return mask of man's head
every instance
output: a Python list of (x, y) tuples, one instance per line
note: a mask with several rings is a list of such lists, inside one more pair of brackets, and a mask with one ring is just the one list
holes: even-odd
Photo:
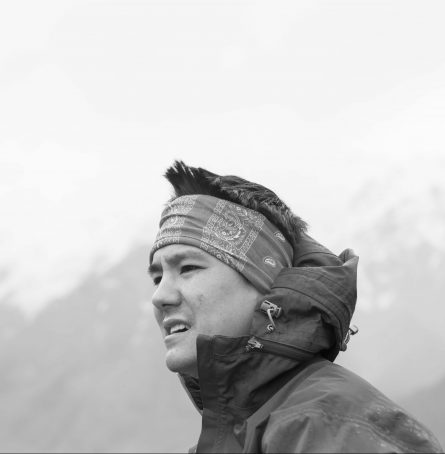
[(217, 334), (235, 337), (247, 334), (255, 306), (261, 293), (239, 273), (218, 259), (197, 247), (180, 244), (171, 244), (155, 251), (150, 268), (150, 272), (156, 287), (152, 300), (156, 317), (167, 348), (166, 363), (170, 370), (197, 377), (196, 362), (196, 339), (199, 334), (213, 335)]
[(188, 167), (177, 161), (165, 174), (175, 189), (175, 194), (162, 213), (160, 229), (150, 255), (150, 273), (156, 286), (153, 301), (156, 318), (164, 336), (167, 349), (167, 365), (171, 370), (196, 376), (196, 339), (199, 334), (237, 336), (247, 335), (255, 306), (262, 294), (267, 293), (274, 279), (282, 268), (292, 265), (293, 246), (298, 242), (298, 236), (305, 227), (304, 222), (294, 216), (282, 201), (271, 191), (261, 186), (233, 176), (221, 177), (202, 169)]

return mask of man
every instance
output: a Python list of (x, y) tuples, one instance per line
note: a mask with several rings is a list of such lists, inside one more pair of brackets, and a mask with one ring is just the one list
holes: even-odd
[(178, 161), (165, 173), (176, 192), (162, 214), (159, 231), (150, 255), (149, 271), (156, 287), (153, 297), (155, 314), (165, 340), (167, 368), (180, 375), (182, 382), (202, 416), (202, 430), (195, 452), (441, 452), (441, 448), (432, 434), (403, 410), (361, 378), (333, 362), (339, 352), (344, 349), (352, 331), (349, 326), (356, 302), (356, 270), (358, 259), (351, 250), (346, 250), (338, 257), (306, 235), (306, 225), (271, 190), (234, 176), (222, 177), (200, 168), (189, 167)]

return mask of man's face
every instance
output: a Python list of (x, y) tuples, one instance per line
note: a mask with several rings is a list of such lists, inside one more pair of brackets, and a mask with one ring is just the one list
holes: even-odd
[(178, 244), (174, 244), (159, 249), (154, 254), (150, 272), (156, 287), (152, 300), (156, 318), (161, 330), (167, 350), (166, 357), (166, 364), (171, 371), (183, 373), (197, 377), (197, 360), (196, 339), (199, 334), (214, 335), (223, 335), (233, 337), (247, 335), (256, 303), (261, 294), (240, 274), (219, 260), (196, 247)]

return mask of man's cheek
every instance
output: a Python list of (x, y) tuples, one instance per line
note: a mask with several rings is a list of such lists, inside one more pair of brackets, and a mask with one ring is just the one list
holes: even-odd
[(209, 303), (210, 300), (211, 302), (212, 297), (206, 292), (201, 292), (197, 295), (196, 300), (196, 305), (197, 309), (201, 308), (201, 306), (202, 306)]

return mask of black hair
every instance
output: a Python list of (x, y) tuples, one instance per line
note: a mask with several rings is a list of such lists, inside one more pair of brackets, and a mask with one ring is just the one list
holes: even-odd
[(301, 218), (292, 213), (289, 207), (271, 190), (261, 185), (233, 175), (221, 176), (200, 167), (187, 166), (184, 162), (176, 160), (172, 166), (167, 169), (165, 176), (174, 188), (174, 194), (170, 200), (186, 195), (194, 195), (199, 194), (212, 196), (238, 204), (261, 213), (274, 225), (278, 228), (294, 248), (298, 245), (302, 233), (306, 231), (308, 225)]

